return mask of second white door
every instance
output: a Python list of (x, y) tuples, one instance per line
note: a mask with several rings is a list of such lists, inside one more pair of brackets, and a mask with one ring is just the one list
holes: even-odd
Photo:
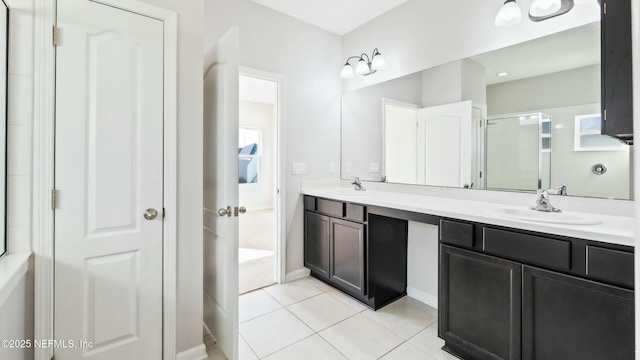
[(75, 359), (162, 359), (163, 158), (163, 23), (158, 20), (91, 1), (77, 0), (57, 0), (59, 39), (56, 58), (56, 128), (55, 179), (57, 208), (55, 214), (55, 300), (54, 327), (56, 346), (54, 352), (56, 360)]

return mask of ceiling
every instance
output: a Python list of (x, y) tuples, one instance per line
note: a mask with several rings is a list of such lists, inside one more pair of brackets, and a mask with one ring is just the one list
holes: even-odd
[(408, 0), (251, 0), (254, 2), (291, 16), (341, 36), (368, 22), (380, 15), (398, 6)]

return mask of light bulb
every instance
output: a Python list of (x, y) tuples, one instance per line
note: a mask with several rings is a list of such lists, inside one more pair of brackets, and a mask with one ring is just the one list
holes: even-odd
[(503, 27), (515, 25), (520, 22), (522, 17), (522, 13), (520, 7), (516, 4), (515, 0), (507, 0), (501, 8), (497, 14), (494, 22), (495, 26)]
[(341, 78), (345, 78), (345, 79), (349, 78), (353, 78), (354, 74), (354, 72), (352, 66), (348, 63), (347, 63), (343, 66), (340, 76), (341, 74)]
[(539, 17), (551, 15), (561, 9), (561, 0), (534, 0), (531, 5), (529, 12), (531, 16)]
[(375, 55), (374, 54), (371, 66), (373, 70), (381, 70), (385, 68), (386, 66), (386, 62), (380, 53), (379, 53)]
[(363, 75), (369, 72), (370, 70), (368, 65), (365, 60), (361, 58), (358, 62), (356, 66), (355, 73), (359, 75)]

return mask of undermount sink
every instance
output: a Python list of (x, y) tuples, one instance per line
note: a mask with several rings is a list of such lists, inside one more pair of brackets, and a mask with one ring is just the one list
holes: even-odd
[(362, 191), (360, 190), (356, 190), (352, 188), (335, 188), (337, 189), (333, 189), (327, 190), (330, 192), (339, 195), (366, 195), (371, 193), (371, 191), (369, 190)]
[(558, 212), (545, 212), (528, 209), (508, 209), (500, 209), (490, 210), (490, 212), (500, 217), (527, 221), (545, 223), (576, 225), (596, 225), (601, 223), (601, 220), (594, 217), (574, 213)]

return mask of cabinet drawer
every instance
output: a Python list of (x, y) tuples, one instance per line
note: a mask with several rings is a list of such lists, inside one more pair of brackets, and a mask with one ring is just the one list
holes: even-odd
[(344, 203), (337, 201), (335, 201), (318, 198), (316, 201), (316, 210), (324, 214), (340, 218), (344, 217)]
[(305, 194), (303, 203), (304, 207), (304, 210), (315, 211), (316, 209), (316, 198), (311, 196), (306, 196)]
[(474, 244), (473, 228), (473, 224), (464, 223), (450, 220), (440, 220), (440, 239), (442, 242), (467, 247), (472, 248)]
[(366, 220), (365, 217), (365, 207), (361, 205), (359, 205), (347, 203), (346, 206), (346, 218), (353, 221), (359, 222), (363, 222)]
[(571, 269), (571, 243), (567, 241), (552, 239), (540, 236), (530, 235), (514, 232), (495, 229), (485, 227), (483, 233), (483, 250), (496, 255), (500, 255), (527, 263), (536, 264), (566, 270)]
[(612, 282), (630, 287), (634, 287), (634, 254), (628, 252), (603, 248), (595, 246), (588, 245), (586, 252), (586, 274), (590, 277), (601, 280)]

